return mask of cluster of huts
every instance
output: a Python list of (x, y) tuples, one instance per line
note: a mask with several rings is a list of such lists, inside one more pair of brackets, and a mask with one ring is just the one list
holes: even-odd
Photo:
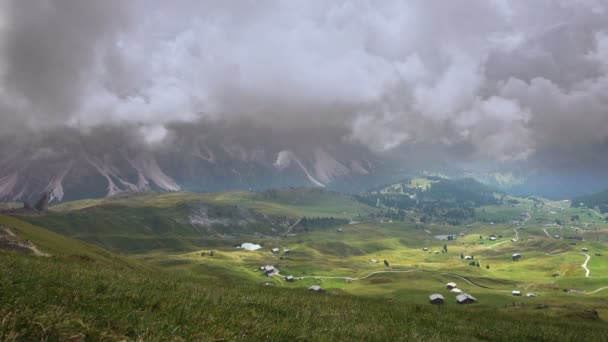
[[(465, 293), (457, 287), (457, 283), (451, 282), (446, 284), (446, 288), (452, 293), (457, 293), (456, 298), (456, 302), (459, 304), (471, 304), (476, 302), (478, 300), (470, 294)], [(431, 304), (444, 304), (445, 298), (440, 294), (436, 293), (429, 296)]]
[[(456, 283), (452, 282), (446, 283), (446, 288), (452, 293), (456, 293), (456, 303), (461, 304), (470, 304), (474, 303), (478, 300), (468, 293), (464, 293), (461, 289), (458, 288)], [(429, 296), (430, 302), (432, 304), (443, 304), (445, 300), (444, 296), (438, 293), (434, 293)], [(520, 296), (522, 295), (521, 291), (517, 290), (513, 290), (512, 293), (513, 296)], [(530, 292), (531, 293), (526, 293), (526, 297), (536, 297), (538, 294)]]
[[(280, 254), (281, 252), (279, 248), (275, 247), (276, 248), (272, 248), (271, 251), (272, 254)], [(291, 250), (287, 248), (284, 248), (283, 252), (286, 254), (292, 253), (291, 252)]]
[[(262, 265), (264, 266), (260, 266), (260, 271), (264, 272), (266, 276), (271, 277), (271, 276), (280, 275), (279, 273), (279, 269), (275, 266), (271, 265)], [(285, 282), (293, 282), (297, 280), (301, 280), (303, 278), (297, 278), (291, 275), (289, 275), (284, 277)]]
[(260, 270), (264, 272), (267, 276), (272, 276), (279, 273), (279, 269), (272, 265), (265, 265), (260, 267)]

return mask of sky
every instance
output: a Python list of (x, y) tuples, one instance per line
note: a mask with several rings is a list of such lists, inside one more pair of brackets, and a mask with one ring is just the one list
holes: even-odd
[(0, 136), (51, 131), (68, 127), (90, 132), (99, 127), (129, 127), (150, 144), (160, 143), (177, 127), (219, 121), (241, 127), (245, 121), (280, 133), (295, 128), (302, 132), (326, 132), (338, 135), (343, 141), (361, 144), (378, 153), (408, 151), (413, 146), (424, 146), (474, 162), (511, 163), (556, 160), (597, 163), (608, 143), (608, 2), (601, 0), (480, 0), (458, 1), (420, 0), (401, 1), (247, 0), (165, 1), (75, 0), (0, 0)]

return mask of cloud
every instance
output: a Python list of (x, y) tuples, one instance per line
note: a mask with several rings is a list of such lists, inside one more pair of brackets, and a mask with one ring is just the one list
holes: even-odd
[(87, 2), (64, 0), (54, 0), (37, 2), (4, 1), (1, 10), (6, 23), (2, 28), (2, 37), (0, 41), (2, 46), (1, 66), (0, 102), (4, 108), (1, 115), (4, 130), (13, 125), (20, 124), (27, 126), (42, 127), (55, 124), (64, 124), (80, 107), (84, 99), (85, 91), (95, 76), (97, 59), (110, 49), (117, 33), (123, 28), (124, 12), (120, 1)]
[(266, 127), (277, 134), (295, 128), (319, 133), (319, 127), (333, 127), (322, 132), (340, 132), (343, 139), (359, 143), (377, 151), (393, 151), (420, 144), (462, 151), (459, 157), (506, 162), (524, 160), (565, 145), (571, 149), (607, 144), (608, 117), (605, 113), (608, 72), (608, 7), (601, 1), (588, 0), (488, 1), (449, 2), (419, 1), (256, 1), (179, 1), (171, 4), (158, 1), (48, 1), (31, 3), (17, 0), (4, 2), (0, 12), (9, 23), (0, 27), (2, 51), (0, 58), (0, 134), (20, 129), (71, 126), (85, 130), (102, 125), (133, 125), (151, 143), (167, 138), (167, 127), (204, 120), (221, 120), (243, 128), (243, 121)]

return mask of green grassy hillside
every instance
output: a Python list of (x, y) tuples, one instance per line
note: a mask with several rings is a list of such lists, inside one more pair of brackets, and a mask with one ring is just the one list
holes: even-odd
[(49, 255), (49, 257), (54, 258), (72, 259), (92, 266), (96, 266), (101, 264), (130, 269), (134, 269), (151, 268), (130, 258), (121, 256), (99, 247), (82, 241), (64, 236), (13, 217), (0, 215), (0, 226), (7, 227), (21, 239), (30, 241), (42, 252)]
[(245, 282), (234, 282), (228, 279), (205, 279), (162, 272), (133, 271), (129, 272), (104, 265), (93, 267), (67, 259), (25, 256), (1, 252), (0, 260), (0, 341), (44, 340), (274, 340), (334, 341), (339, 340), (378, 340), (475, 341), (479, 340), (598, 341), (608, 335), (608, 326), (592, 311), (579, 310), (565, 313), (518, 306), (499, 311), (473, 305), (466, 308), (451, 306), (441, 308), (428, 304), (418, 305), (380, 299), (353, 297), (336, 292), (320, 293), (258, 286)]
[[(152, 193), (67, 203), (55, 206), (49, 215), (12, 217), (0, 216), (0, 223), (34, 244), (52, 257), (36, 257), (0, 252), (0, 340), (63, 339), (82, 336), (92, 340), (142, 339), (227, 340), (396, 340), (596, 340), (605, 334), (608, 311), (608, 224), (587, 208), (570, 208), (563, 202), (508, 198), (506, 203), (475, 208), (478, 220), (465, 225), (420, 222), (408, 216), (404, 221), (387, 220), (378, 209), (359, 203), (348, 196), (312, 189), (287, 189), (261, 193), (235, 192), (218, 194)], [(479, 302), (465, 307), (455, 304), (455, 294), (446, 290), (445, 283), (455, 281), (460, 289), (476, 297)], [(442, 293), (447, 301), (440, 309), (427, 303), (430, 293)], [(271, 277), (260, 271), (260, 265), (275, 265), (281, 272)], [(245, 242), (260, 244), (260, 250), (250, 251), (235, 247)], [(305, 291), (310, 285), (321, 285), (329, 292), (321, 294)], [(294, 223), (304, 216), (314, 229), (303, 229)], [(88, 244), (81, 240), (126, 253), (128, 257)], [(524, 255), (518, 262), (511, 259), (515, 252)], [(521, 290), (524, 296), (514, 297), (511, 290)], [(286, 282), (288, 274), (297, 278), (294, 282)], [(474, 256), (474, 265), (463, 257)]]
[(475, 218), (475, 207), (502, 204), (505, 194), (497, 190), (472, 179), (459, 179), (455, 180), (437, 177), (425, 177), (423, 178), (409, 179), (360, 194), (356, 198), (361, 202), (379, 208), (385, 209), (385, 216), (397, 220), (403, 220), (406, 216), (415, 217), (422, 222), (449, 223), (454, 225), (473, 222)]
[(285, 216), (296, 219), (305, 216), (330, 216), (338, 218), (353, 218), (360, 214), (364, 215), (375, 211), (375, 209), (359, 203), (349, 196), (313, 188), (292, 188), (286, 189), (269, 190), (261, 193), (253, 192), (242, 192), (238, 191), (218, 193), (187, 193), (183, 192), (165, 193), (158, 193), (152, 192), (128, 194), (102, 199), (84, 200), (63, 203), (51, 207), (51, 211), (64, 212), (78, 210), (104, 205), (112, 205), (128, 207), (142, 207), (171, 208), (186, 203), (202, 203), (219, 206), (236, 206), (272, 216), (276, 215)]
[(580, 196), (573, 198), (571, 202), (573, 207), (577, 207), (598, 208), (599, 211), (604, 214), (608, 213), (608, 190), (604, 190), (604, 191), (592, 194)]
[(147, 193), (126, 195), (104, 199), (75, 201), (53, 206), (49, 214), (42, 216), (24, 216), (23, 219), (35, 224), (43, 225), (56, 232), (92, 243), (111, 250), (131, 253), (158, 250), (184, 251), (204, 247), (230, 246), (233, 242), (229, 239), (245, 235), (277, 236), (289, 232), (290, 227), (303, 217), (329, 217), (344, 221), (364, 217), (377, 210), (346, 196), (317, 189), (283, 189), (260, 193), (246, 192), (233, 192), (209, 194), (181, 193)]

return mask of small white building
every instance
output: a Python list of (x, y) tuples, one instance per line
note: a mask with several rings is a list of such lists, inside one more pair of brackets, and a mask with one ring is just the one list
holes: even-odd
[(321, 292), (325, 291), (321, 286), (317, 285), (313, 285), (309, 287), (308, 290), (316, 292)]
[(279, 270), (275, 267), (271, 265), (265, 265), (260, 267), (260, 270), (264, 272), (267, 276), (271, 276), (277, 273), (279, 273)]
[(461, 289), (457, 288), (454, 288), (449, 291), (452, 293), (462, 293), (463, 291)]
[(473, 260), (473, 257), (471, 256), (465, 256), (464, 259), (467, 260)]
[(444, 302), (444, 297), (440, 294), (432, 294), (428, 297), (430, 298), (430, 303), (433, 304), (443, 304)]
[(513, 290), (512, 293), (513, 296), (521, 296), (521, 291), (517, 290)]
[(488, 240), (492, 241), (496, 241), (497, 238), (493, 236), (492, 236), (488, 238), (490, 239)]
[(468, 294), (464, 293), (462, 293), (456, 297), (456, 300), (458, 304), (471, 304), (477, 301), (474, 297)]
[(424, 246), (423, 251), (429, 251), (429, 248), (425, 247)]
[(452, 289), (457, 287), (457, 284), (453, 282), (450, 282), (446, 284), (446, 288), (448, 289)]
[(278, 248), (272, 248), (271, 252), (274, 254), (278, 254), (280, 253), (280, 249)]
[(584, 252), (588, 252), (588, 248), (582, 248), (581, 250)]

